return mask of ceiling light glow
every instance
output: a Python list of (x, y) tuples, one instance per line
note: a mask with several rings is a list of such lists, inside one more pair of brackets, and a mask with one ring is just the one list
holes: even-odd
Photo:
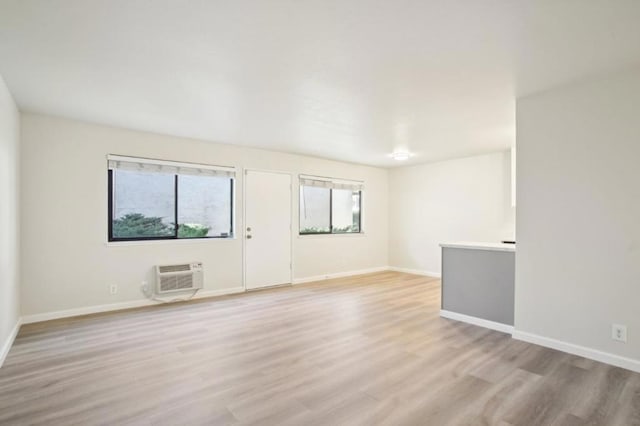
[(391, 154), (391, 157), (395, 160), (400, 161), (404, 161), (408, 160), (411, 156), (412, 155), (408, 152), (404, 151), (396, 151)]

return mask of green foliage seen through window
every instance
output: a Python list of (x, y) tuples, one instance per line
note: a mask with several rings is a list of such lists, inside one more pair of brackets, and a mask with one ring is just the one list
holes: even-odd
[[(164, 224), (161, 217), (147, 217), (142, 214), (136, 213), (131, 213), (113, 221), (113, 238), (120, 238), (159, 237), (174, 236), (174, 224)], [(207, 236), (210, 228), (200, 224), (180, 224), (178, 228), (178, 238), (202, 238)]]

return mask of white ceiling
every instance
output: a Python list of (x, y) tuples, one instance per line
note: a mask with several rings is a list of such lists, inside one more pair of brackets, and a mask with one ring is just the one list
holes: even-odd
[(640, 0), (419, 0), (415, 1), (363, 0), (182, 1), (172, 0), (0, 0), (0, 71), (22, 110), (70, 117), (115, 126), (382, 166), (399, 165), (387, 156), (395, 149), (407, 149), (415, 154), (408, 163), (426, 162), (507, 148), (515, 141), (515, 97), (594, 74), (639, 64), (640, 58)]

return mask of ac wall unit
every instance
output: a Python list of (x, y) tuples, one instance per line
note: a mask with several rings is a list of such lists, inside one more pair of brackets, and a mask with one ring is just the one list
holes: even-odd
[(169, 265), (160, 265), (156, 266), (156, 294), (160, 295), (199, 289), (203, 288), (203, 266), (201, 262), (192, 262), (192, 263)]

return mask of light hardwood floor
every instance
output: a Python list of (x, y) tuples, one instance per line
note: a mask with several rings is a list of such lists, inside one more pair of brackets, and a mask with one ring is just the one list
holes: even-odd
[(0, 374), (0, 425), (135, 424), (191, 425), (196, 424), (326, 425), (414, 425), (640, 425), (640, 374), (511, 339), (508, 335), (439, 317), (440, 281), (392, 271), (199, 301), (62, 320), (23, 326)]

